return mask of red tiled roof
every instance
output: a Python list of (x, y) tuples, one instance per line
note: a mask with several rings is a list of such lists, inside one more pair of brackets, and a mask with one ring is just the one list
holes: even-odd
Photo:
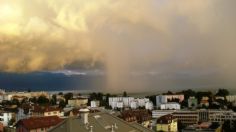
[(209, 103), (208, 100), (201, 100), (201, 103)]
[(119, 117), (129, 122), (136, 121), (139, 123), (143, 122), (144, 121), (149, 120), (151, 119), (151, 115), (150, 111), (146, 110), (128, 110), (121, 112), (121, 115)]
[(46, 128), (57, 125), (59, 123), (63, 120), (57, 116), (48, 116), (46, 117), (32, 117), (27, 119), (23, 119), (18, 122), (17, 125), (18, 127), (18, 125), (22, 125), (24, 127), (29, 130), (40, 128)]
[(59, 111), (62, 109), (54, 107), (46, 106), (34, 106), (34, 110), (33, 108), (32, 112), (42, 113), (46, 112)]

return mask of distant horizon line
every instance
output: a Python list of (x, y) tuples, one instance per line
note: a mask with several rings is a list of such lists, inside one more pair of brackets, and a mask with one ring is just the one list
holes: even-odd
[[(74, 93), (77, 92), (75, 93), (87, 94), (95, 92), (95, 93), (99, 93), (108, 94), (106, 93), (113, 94), (123, 94), (123, 92), (127, 92), (127, 94), (140, 94), (142, 93), (146, 95), (146, 94), (155, 95), (162, 94), (166, 92), (170, 91), (174, 93), (179, 93), (185, 90), (192, 90), (196, 92), (206, 92), (211, 91), (209, 92), (215, 93), (216, 91), (208, 89), (209, 90), (203, 90), (204, 88), (196, 90), (191, 89), (187, 89), (177, 90), (178, 91), (174, 90), (159, 91), (155, 90), (151, 91), (146, 91), (134, 92), (123, 90), (119, 92), (115, 92), (98, 90), (99, 89), (95, 90), (96, 89), (90, 90), (75, 90), (71, 89), (65, 90), (35, 90), (29, 89), (31, 93), (32, 92), (47, 92), (53, 94), (62, 92), (63, 93), (70, 93), (70, 92)], [(4, 90), (6, 92), (28, 92), (28, 90), (5, 90), (4, 88), (0, 88), (0, 90)], [(230, 93), (233, 93), (229, 95), (235, 94), (236, 90), (232, 91), (234, 90), (229, 90)], [(219, 89), (214, 89), (216, 90), (221, 89), (223, 88), (217, 88)], [(225, 88), (223, 89), (227, 89), (227, 90), (229, 89)]]

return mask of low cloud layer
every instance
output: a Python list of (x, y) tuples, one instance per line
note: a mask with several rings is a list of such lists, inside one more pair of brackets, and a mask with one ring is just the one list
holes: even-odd
[(124, 89), (128, 87), (142, 88), (148, 85), (147, 81), (133, 79), (126, 73), (139, 72), (144, 72), (168, 74), (173, 75), (173, 73), (192, 71), (189, 74), (193, 72), (214, 70), (229, 86), (234, 86), (235, 71), (234, 66), (236, 61), (234, 51), (236, 48), (236, 15), (235, 0), (199, 0), (195, 1), (189, 0), (174, 0), (170, 1), (162, 0), (138, 0), (134, 2), (125, 0), (113, 1), (115, 0), (72, 0), (68, 1), (62, 0), (0, 0), (0, 70), (10, 72), (26, 72), (46, 70), (58, 70), (67, 68), (72, 69), (92, 69), (103, 68), (108, 75), (107, 83), (109, 87), (119, 88)]

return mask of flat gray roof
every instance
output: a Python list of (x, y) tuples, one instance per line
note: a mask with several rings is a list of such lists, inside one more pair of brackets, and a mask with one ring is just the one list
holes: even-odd
[(153, 132), (153, 131), (144, 127), (137, 123), (129, 123), (111, 114), (104, 112), (98, 112), (100, 113), (95, 113), (89, 114), (88, 121), (89, 121), (89, 125), (87, 126), (82, 123), (82, 121), (80, 117), (70, 117), (50, 130), (48, 131), (51, 132), (89, 132), (90, 130), (89, 126), (93, 126), (93, 132), (111, 132), (111, 126), (115, 124), (116, 124), (117, 128), (114, 128), (114, 131), (117, 132)]

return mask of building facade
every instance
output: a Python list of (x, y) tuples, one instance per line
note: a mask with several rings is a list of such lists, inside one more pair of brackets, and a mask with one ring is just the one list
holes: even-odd
[(196, 108), (198, 105), (198, 100), (194, 97), (189, 97), (188, 102), (188, 107), (191, 108)]
[(236, 95), (228, 95), (227, 97), (226, 95), (226, 100), (229, 102), (236, 102)]
[(169, 114), (170, 115), (167, 115), (163, 116), (158, 119), (157, 120), (156, 129), (157, 131), (170, 132), (177, 132), (178, 130), (178, 125), (177, 120), (174, 116)]
[(161, 104), (160, 107), (161, 110), (180, 110), (181, 107), (179, 103), (177, 103), (171, 102), (173, 103), (169, 103)]
[(120, 107), (122, 104), (122, 108), (128, 107), (134, 109), (139, 108), (137, 107), (142, 107), (146, 108), (147, 105), (147, 108), (152, 109), (151, 107), (153, 107), (151, 103), (153, 103), (147, 98), (136, 98), (136, 99), (133, 97), (109, 97), (109, 107), (110, 105), (113, 109), (118, 108), (118, 104)]
[(100, 106), (100, 102), (98, 101), (91, 101), (90, 103), (90, 107), (93, 108), (99, 107)]
[(69, 99), (68, 101), (68, 105), (72, 107), (76, 107), (87, 106), (88, 102), (88, 98), (72, 98), (74, 99)]
[(8, 126), (9, 122), (11, 119), (15, 119), (15, 113), (5, 111), (1, 111), (0, 114), (0, 121), (3, 125), (4, 126)]
[(156, 106), (158, 107), (162, 104), (168, 103), (169, 102), (173, 102), (171, 101), (175, 102), (176, 102), (176, 101), (180, 103), (181, 102), (184, 100), (184, 95), (158, 95), (160, 96), (156, 96)]
[(176, 118), (182, 123), (186, 125), (189, 125), (196, 124), (199, 122), (209, 122), (207, 121), (222, 123), (227, 120), (236, 120), (236, 113), (232, 111), (228, 110), (208, 110), (202, 109), (204, 110), (156, 110), (152, 111), (152, 117), (158, 119), (156, 118), (160, 118), (163, 115), (171, 114)]
[(64, 115), (64, 114), (61, 110), (61, 109), (55, 107), (45, 106), (47, 107), (38, 106), (34, 106), (34, 108), (30, 111), (32, 116), (59, 116), (59, 117)]

